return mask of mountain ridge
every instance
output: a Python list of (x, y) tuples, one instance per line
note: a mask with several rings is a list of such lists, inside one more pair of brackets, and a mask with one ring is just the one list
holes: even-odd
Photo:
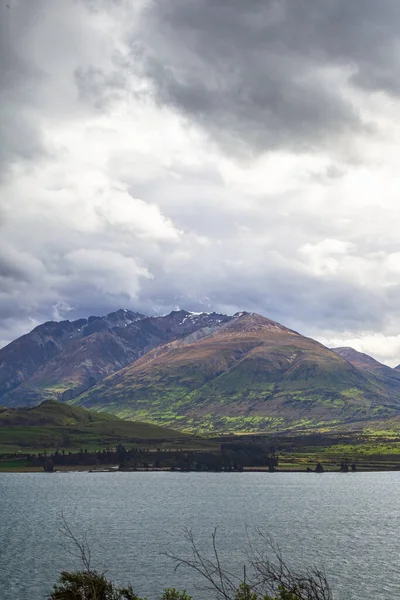
[[(319, 420), (364, 418), (368, 414), (392, 415), (396, 408), (391, 398), (378, 379), (359, 370), (346, 360), (316, 341), (255, 313), (238, 313), (232, 320), (193, 343), (178, 342), (159, 347), (98, 384), (76, 399), (76, 403), (98, 410), (105, 410), (106, 405), (125, 418), (139, 418), (161, 424), (202, 431), (234, 429), (238, 431), (285, 426), (309, 419), (310, 423)], [(395, 401), (400, 402), (400, 387)]]
[(353, 364), (359, 365), (359, 368), (368, 369), (376, 369), (389, 370), (391, 371), (396, 370), (390, 367), (379, 361), (373, 357), (363, 352), (357, 350), (349, 346), (343, 347), (335, 347), (330, 349), (335, 352)]
[(340, 347), (338, 348), (332, 348), (333, 351), (343, 357), (354, 366), (362, 371), (370, 373), (383, 385), (393, 392), (393, 394), (397, 394), (400, 384), (400, 371), (396, 368), (392, 368), (378, 361), (366, 353), (360, 352), (350, 347)]
[[(400, 411), (400, 373), (351, 348), (328, 349), (322, 344), (262, 315), (242, 311), (230, 316), (214, 313), (196, 313), (180, 310), (156, 317), (121, 309), (104, 317), (91, 317), (74, 321), (47, 322), (0, 350), (0, 404), (11, 406), (34, 405), (44, 400), (59, 400), (99, 411), (110, 412), (126, 419), (140, 420), (188, 431), (210, 432), (237, 432), (274, 430), (306, 426), (313, 427), (319, 424), (391, 417)], [(20, 346), (23, 352), (13, 361), (14, 356)]]
[(99, 330), (111, 328), (111, 324), (119, 324), (122, 320), (124, 325), (145, 316), (128, 310), (121, 309), (102, 317), (93, 317), (83, 318), (72, 321), (67, 320), (59, 321), (48, 321), (35, 327), (32, 331), (19, 337), (0, 349), (0, 397), (15, 388), (30, 377), (36, 370), (47, 362), (53, 359), (74, 339), (81, 339)]
[(173, 311), (167, 315), (158, 317), (149, 317), (123, 309), (102, 317), (91, 317), (74, 321), (46, 322), (0, 350), (0, 402), (12, 406), (35, 404), (46, 399), (70, 400), (106, 376), (122, 368), (132, 362), (157, 345), (194, 332), (203, 326), (214, 327), (232, 318), (218, 313), (191, 313), (187, 311)]

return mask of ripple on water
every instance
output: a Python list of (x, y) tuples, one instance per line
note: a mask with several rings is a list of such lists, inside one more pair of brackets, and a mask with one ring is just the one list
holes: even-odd
[(174, 574), (171, 562), (161, 553), (168, 549), (183, 556), (188, 549), (183, 537), (184, 527), (193, 528), (200, 547), (208, 549), (212, 529), (218, 525), (221, 557), (230, 565), (239, 569), (244, 557), (245, 530), (260, 527), (278, 540), (288, 562), (295, 565), (312, 563), (325, 568), (339, 600), (387, 600), (400, 596), (400, 473), (327, 473), (320, 476), (292, 473), (209, 473), (110, 473), (0, 474), (0, 599), (5, 600), (43, 600), (62, 569), (76, 568), (80, 563), (63, 548), (59, 525), (62, 510), (74, 531), (85, 531), (91, 544), (94, 566), (120, 584), (131, 581), (138, 593), (152, 599), (158, 597), (164, 587), (173, 585), (193, 591), (195, 598), (202, 596), (194, 588), (193, 574), (182, 571)]

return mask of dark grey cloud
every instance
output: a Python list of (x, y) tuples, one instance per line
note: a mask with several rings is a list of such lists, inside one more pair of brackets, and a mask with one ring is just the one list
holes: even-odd
[(6, 2), (2, 0), (0, 4), (0, 152), (0, 177), (5, 170), (16, 161), (21, 160), (33, 161), (47, 152), (45, 146), (42, 135), (32, 116), (30, 108), (31, 94), (44, 75), (40, 68), (29, 61), (24, 54), (24, 49), (29, 29), (36, 19), (41, 17), (40, 4), (35, 0), (22, 6), (20, 2)]
[[(363, 170), (364, 149), (374, 157), (390, 156), (396, 135), (399, 75), (398, 28), (400, 6), (395, 0), (290, 0), (98, 0), (9, 0), (0, 2), (0, 345), (45, 320), (103, 314), (124, 306), (149, 314), (165, 313), (178, 306), (191, 310), (257, 311), (319, 339), (326, 332), (368, 332), (395, 335), (400, 331), (399, 268), (400, 262), (397, 157), (373, 179), (375, 164)], [(393, 141), (376, 149), (373, 143), (382, 143), (380, 120), (393, 118)]]
[(374, 128), (372, 122), (364, 118), (353, 103), (347, 87), (351, 86), (398, 95), (399, 89), (398, 23), (400, 15), (400, 6), (395, 0), (342, 2), (337, 0), (231, 0), (153, 0), (143, 14), (142, 27), (143, 35), (135, 36), (133, 47), (144, 74), (152, 83), (154, 92), (159, 102), (173, 107), (185, 117), (196, 122), (229, 153), (238, 154), (245, 152), (255, 154), (277, 148), (309, 152), (323, 149), (332, 152), (338, 144), (344, 153), (351, 135), (369, 132)]

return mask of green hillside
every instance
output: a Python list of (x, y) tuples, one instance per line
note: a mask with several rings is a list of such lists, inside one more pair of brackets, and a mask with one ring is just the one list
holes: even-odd
[(100, 448), (109, 446), (113, 447), (119, 443), (132, 444), (148, 441), (155, 441), (174, 440), (184, 437), (182, 434), (159, 426), (140, 422), (124, 421), (115, 416), (104, 413), (95, 413), (85, 409), (53, 401), (45, 401), (40, 405), (33, 408), (20, 408), (16, 409), (0, 408), (0, 453), (13, 453), (18, 451), (29, 452), (37, 452), (38, 450), (62, 448), (69, 451), (73, 451), (82, 448)]
[(283, 430), (290, 428), (321, 426), (325, 423), (339, 423), (392, 416), (400, 404), (400, 394), (387, 389), (371, 374), (360, 371), (340, 356), (318, 343), (259, 315), (243, 314), (202, 340), (188, 344), (183, 340), (166, 345), (147, 354), (136, 362), (104, 380), (73, 401), (78, 404), (100, 411), (106, 410), (125, 418), (139, 419), (188, 431), (209, 432), (252, 432)]

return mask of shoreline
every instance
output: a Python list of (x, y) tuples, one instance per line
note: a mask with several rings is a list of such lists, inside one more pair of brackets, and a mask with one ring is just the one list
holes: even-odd
[(119, 470), (118, 466), (106, 468), (91, 468), (86, 466), (82, 468), (72, 466), (57, 469), (50, 473), (45, 472), (44, 470), (38, 467), (16, 467), (0, 468), (0, 473), (42, 473), (48, 475), (55, 473), (127, 473), (161, 472), (166, 473), (211, 473), (218, 474), (247, 473), (255, 473), (259, 472), (271, 474), (280, 473), (298, 473), (322, 475), (325, 473), (339, 473), (344, 474), (361, 473), (384, 472), (400, 472), (400, 466), (397, 468), (360, 468), (355, 471), (341, 471), (337, 469), (331, 469), (327, 468), (321, 473), (314, 470), (308, 471), (304, 469), (297, 468), (277, 469), (271, 472), (267, 467), (246, 467), (242, 470), (228, 471), (218, 471), (214, 470), (204, 471), (188, 470), (190, 471), (174, 470), (167, 468), (151, 468), (125, 469)]

